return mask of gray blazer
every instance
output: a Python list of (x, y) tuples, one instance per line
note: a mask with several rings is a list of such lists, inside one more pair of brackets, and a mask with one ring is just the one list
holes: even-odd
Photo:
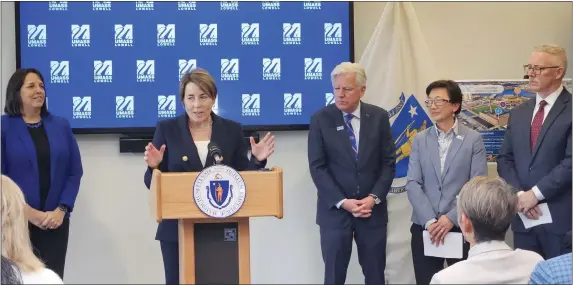
[(458, 133), (453, 139), (447, 153), (443, 173), (441, 170), (437, 130), (435, 125), (416, 135), (413, 141), (408, 168), (406, 189), (409, 200), (413, 208), (412, 222), (423, 227), (431, 219), (438, 219), (441, 215), (445, 215), (459, 228), (456, 205), (457, 196), (463, 186), (472, 178), (476, 176), (487, 176), (487, 161), (484, 143), (480, 133), (459, 123), (458, 128)]

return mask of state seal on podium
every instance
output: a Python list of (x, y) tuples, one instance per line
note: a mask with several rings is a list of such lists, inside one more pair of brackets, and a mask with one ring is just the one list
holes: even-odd
[(197, 206), (200, 210), (208, 216), (214, 218), (226, 218), (235, 214), (244, 204), (246, 196), (246, 186), (243, 178), (238, 171), (233, 168), (226, 165), (218, 164), (206, 168), (201, 171), (194, 182), (193, 189), (194, 199)]

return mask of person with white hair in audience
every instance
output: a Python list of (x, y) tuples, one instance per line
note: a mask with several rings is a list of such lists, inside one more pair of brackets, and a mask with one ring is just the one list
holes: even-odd
[[(0, 209), (2, 221), (2, 256), (12, 262), (21, 275), (22, 284), (63, 284), (63, 280), (53, 271), (45, 267), (44, 263), (34, 254), (31, 244), (28, 226), (28, 220), (25, 213), (25, 209), (26, 205), (22, 191), (19, 187), (13, 180), (2, 174), (1, 187), (1, 209)], [(2, 261), (2, 267), (5, 267), (6, 261)], [(2, 268), (3, 273), (6, 268)]]
[(472, 179), (466, 183), (460, 192), (457, 203), (459, 224), (464, 237), (470, 245), (468, 259), (452, 265), (435, 274), (430, 284), (527, 284), (531, 273), (537, 263), (544, 259), (536, 252), (520, 249), (513, 250), (505, 242), (505, 235), (518, 209), (518, 198), (513, 188), (502, 179), (498, 177), (493, 178), (481, 176)]

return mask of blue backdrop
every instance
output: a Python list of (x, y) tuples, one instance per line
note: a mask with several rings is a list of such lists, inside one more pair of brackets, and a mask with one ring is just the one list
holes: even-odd
[(157, 2), (150, 1), (130, 2), (71, 2), (60, 1), (56, 2), (20, 2), (20, 67), (37, 67), (45, 77), (49, 111), (68, 118), (74, 129), (106, 128), (155, 127), (156, 121), (182, 114), (184, 110), (179, 98), (179, 79), (182, 73), (196, 67), (205, 68), (215, 79), (219, 90), (215, 110), (221, 116), (238, 121), (245, 126), (277, 126), (309, 123), (310, 116), (332, 99), (331, 92), (330, 72), (338, 63), (351, 60), (350, 23), (350, 4), (346, 2), (198, 2), (191, 1)]

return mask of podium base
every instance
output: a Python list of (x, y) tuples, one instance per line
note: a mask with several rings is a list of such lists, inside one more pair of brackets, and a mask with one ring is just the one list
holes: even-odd
[(180, 284), (250, 284), (250, 251), (249, 218), (239, 218), (237, 219), (203, 220), (179, 219), (179, 248)]
[(239, 284), (239, 262), (238, 231), (238, 223), (194, 223), (195, 245), (195, 284)]

